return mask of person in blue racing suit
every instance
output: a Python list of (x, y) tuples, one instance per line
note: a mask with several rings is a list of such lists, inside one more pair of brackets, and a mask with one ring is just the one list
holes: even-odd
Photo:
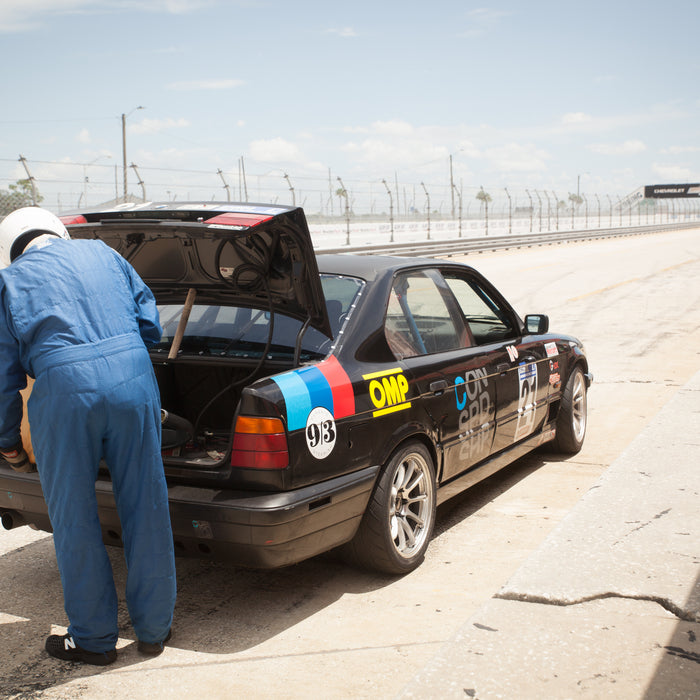
[(63, 223), (52, 213), (34, 206), (12, 211), (0, 224), (0, 452), (17, 472), (32, 469), (22, 444), (20, 426), (23, 411), (20, 390), (26, 386), (27, 375), (35, 379), (27, 410), (38, 471), (53, 530), (56, 555), (63, 588), (65, 609), (70, 623), (66, 635), (49, 635), (45, 649), (54, 657), (105, 666), (115, 660), (118, 636), (117, 597), (110, 562), (101, 536), (95, 487), (101, 457), (109, 468), (119, 517), (127, 567), (126, 601), (141, 653), (158, 654), (170, 636), (176, 593), (174, 550), (162, 460), (159, 392), (146, 346), (160, 340), (161, 329), (154, 297), (129, 263), (100, 240), (71, 240)]

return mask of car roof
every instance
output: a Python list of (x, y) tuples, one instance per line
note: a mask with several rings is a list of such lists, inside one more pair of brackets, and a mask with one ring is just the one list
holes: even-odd
[(406, 257), (379, 255), (339, 254), (317, 254), (317, 260), (319, 272), (329, 274), (338, 274), (358, 277), (371, 282), (388, 274), (392, 275), (399, 270), (420, 267), (434, 267), (457, 266), (464, 268), (472, 269), (461, 263), (451, 262), (440, 259), (424, 257)]

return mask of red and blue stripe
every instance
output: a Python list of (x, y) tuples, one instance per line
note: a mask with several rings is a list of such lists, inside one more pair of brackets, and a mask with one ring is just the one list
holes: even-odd
[(287, 427), (289, 431), (305, 428), (308, 415), (315, 408), (324, 406), (336, 420), (355, 414), (355, 400), (351, 382), (347, 374), (335, 356), (331, 356), (325, 360), (315, 365), (288, 372), (272, 377), (280, 389), (284, 398), (287, 417)]

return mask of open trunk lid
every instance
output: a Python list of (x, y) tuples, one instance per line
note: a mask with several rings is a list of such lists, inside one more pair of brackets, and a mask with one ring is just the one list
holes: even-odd
[(309, 229), (302, 209), (275, 205), (201, 202), (178, 205), (170, 202), (121, 205), (108, 210), (82, 211), (78, 214), (61, 216), (72, 238), (98, 238), (112, 247), (131, 263), (162, 304), (182, 302), (190, 289), (196, 289), (198, 302), (228, 303), (281, 313), (305, 322), (331, 338), (331, 330)]

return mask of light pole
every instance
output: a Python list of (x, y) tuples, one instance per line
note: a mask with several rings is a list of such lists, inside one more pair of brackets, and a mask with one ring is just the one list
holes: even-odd
[(451, 202), (451, 213), (452, 219), (454, 219), (455, 213), (454, 190), (453, 165), (453, 158), (451, 153), (449, 156), (450, 178)]
[(426, 187), (423, 182), (420, 182), (426, 196), (427, 206), (427, 238), (429, 241), (431, 237), (430, 234), (430, 197)]
[(532, 198), (528, 189), (525, 189), (526, 193), (529, 199), (530, 204), (529, 231), (531, 233), (532, 233), (533, 221), (533, 202)]
[(130, 166), (136, 174), (138, 181), (138, 183), (142, 190), (142, 200), (145, 204), (146, 198), (145, 182), (141, 178), (136, 165), (132, 162)]
[(217, 173), (220, 177), (223, 183), (223, 186), (227, 193), (227, 201), (229, 202), (231, 201), (230, 192), (230, 188), (227, 182), (224, 177), (222, 170), (219, 168), (217, 171)]
[(84, 206), (87, 206), (87, 186), (89, 179), (87, 173), (87, 168), (95, 163), (99, 160), (103, 158), (111, 158), (111, 155), (103, 154), (98, 156), (87, 164), (83, 164), (84, 178)]
[(382, 183), (383, 183), (389, 196), (390, 202), (390, 242), (394, 243), (394, 230), (393, 207), (393, 197), (390, 189), (389, 188), (385, 179), (382, 179)]
[(453, 188), (457, 193), (458, 197), (459, 225), (459, 237), (462, 238), (462, 195), (460, 190), (454, 184)]
[(504, 188), (505, 191), (508, 198), (509, 206), (509, 234), (512, 234), (512, 206), (511, 197), (509, 193), (507, 188)]
[(350, 219), (349, 202), (348, 193), (340, 176), (337, 176), (337, 180), (341, 186), (341, 190), (342, 194), (345, 198), (346, 233), (346, 244), (350, 246)]
[(123, 201), (127, 202), (127, 163), (126, 140), (126, 120), (134, 111), (144, 109), (146, 109), (142, 106), (137, 106), (128, 113), (121, 113), (122, 133), (122, 144), (123, 166)]
[(296, 206), (295, 193), (294, 187), (292, 185), (290, 181), (289, 177), (287, 173), (284, 173), (283, 177), (287, 182), (290, 190), (292, 194), (292, 198), (293, 206)]

